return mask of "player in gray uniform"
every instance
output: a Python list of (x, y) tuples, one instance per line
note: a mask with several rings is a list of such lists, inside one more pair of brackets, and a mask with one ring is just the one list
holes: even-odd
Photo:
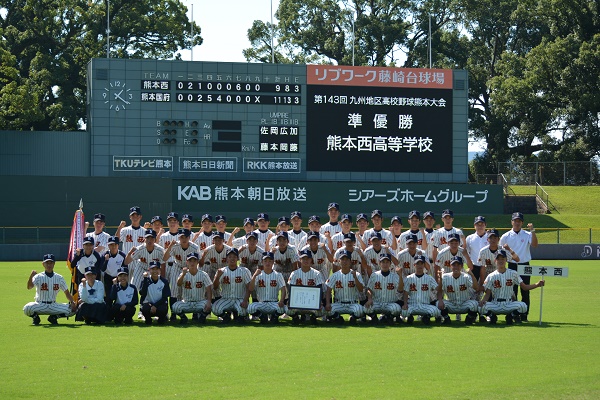
[(180, 324), (185, 324), (189, 321), (185, 313), (194, 313), (197, 317), (197, 321), (204, 323), (208, 314), (209, 316), (212, 305), (212, 282), (209, 277), (205, 272), (198, 269), (199, 255), (197, 252), (190, 252), (186, 257), (186, 265), (182, 268), (180, 273), (176, 280), (176, 285), (181, 289), (181, 299), (172, 305), (172, 312), (180, 316)]
[(265, 213), (258, 213), (256, 222), (258, 227), (255, 231), (258, 236), (258, 246), (262, 248), (266, 248), (268, 243), (268, 239), (273, 233), (269, 228), (269, 215)]
[[(367, 301), (364, 306), (366, 314), (370, 315), (372, 323), (383, 322), (391, 322), (401, 314), (401, 305), (398, 300), (399, 296), (403, 289), (402, 279), (400, 275), (391, 270), (392, 261), (391, 254), (386, 252), (379, 253), (379, 261), (380, 269), (372, 273), (367, 284)], [(382, 314), (381, 319), (377, 320), (377, 314)]]
[[(133, 248), (144, 243), (144, 239), (145, 229), (140, 224), (142, 217), (141, 209), (137, 206), (130, 207), (130, 216), (131, 224), (127, 227), (125, 221), (121, 221), (116, 233), (115, 236), (119, 237), (123, 253), (128, 254), (131, 250)], [(130, 278), (132, 278), (138, 265), (138, 260), (128, 264), (129, 274)]]
[[(402, 316), (411, 324), (414, 320), (414, 315), (421, 315), (423, 324), (429, 324), (432, 316), (436, 318), (441, 316), (438, 306), (432, 305), (432, 295), (437, 296), (438, 283), (431, 275), (425, 274), (424, 268), (425, 256), (416, 256), (415, 263), (416, 272), (408, 276), (404, 281), (403, 303), (402, 310)], [(435, 305), (435, 299), (433, 302)]]
[[(322, 275), (317, 269), (313, 268), (314, 256), (313, 252), (306, 246), (299, 254), (301, 267), (293, 272), (290, 276), (288, 283), (290, 287), (295, 286), (304, 286), (319, 287), (323, 288), (324, 282)], [(301, 317), (310, 316), (310, 321), (315, 326), (317, 322), (317, 317), (323, 316), (323, 306), (318, 310), (307, 310), (287, 307), (287, 312), (292, 318), (292, 322), (295, 326), (301, 322)], [(313, 236), (312, 241), (315, 242), (319, 232), (310, 232)], [(321, 305), (323, 302), (323, 298), (321, 298)], [(324, 293), (322, 288), (320, 293)]]
[(259, 318), (261, 323), (264, 324), (270, 320), (271, 323), (279, 323), (279, 317), (285, 313), (286, 284), (281, 274), (273, 270), (274, 260), (274, 256), (272, 252), (263, 252), (262, 259), (262, 268), (257, 268), (252, 276), (245, 295), (245, 302), (248, 303), (250, 295), (254, 290), (256, 292), (257, 300), (248, 305), (248, 313)]
[[(468, 313), (464, 323), (469, 325), (475, 322), (479, 303), (471, 298), (471, 292), (478, 289), (478, 284), (472, 272), (465, 273), (463, 267), (464, 262), (460, 256), (455, 256), (450, 260), (452, 272), (443, 274), (442, 277), (440, 290), (438, 290), (438, 308), (440, 309), (444, 324), (452, 324), (448, 313)], [(445, 294), (446, 300), (443, 299)]]
[(227, 323), (231, 321), (231, 312), (237, 322), (244, 323), (247, 312), (248, 302), (245, 298), (246, 294), (251, 278), (249, 270), (244, 267), (238, 267), (238, 249), (230, 248), (226, 251), (227, 266), (218, 270), (213, 281), (213, 286), (214, 290), (221, 290), (222, 297), (215, 301), (212, 308), (213, 313), (218, 317), (222, 318), (222, 323)]
[(307, 237), (307, 233), (302, 230), (302, 214), (298, 211), (293, 211), (290, 216), (290, 220), (292, 225), (292, 230), (288, 231), (288, 235), (290, 240), (290, 244), (292, 244), (295, 248), (300, 249), (302, 248), (301, 244), (306, 243)]
[(109, 234), (104, 232), (105, 222), (105, 215), (101, 213), (95, 213), (93, 223), (94, 227), (94, 231), (86, 236), (91, 236), (94, 240), (94, 251), (99, 252), (97, 253), (102, 254), (107, 250)]
[[(362, 293), (364, 285), (360, 273), (351, 268), (352, 264), (352, 255), (349, 251), (342, 249), (338, 256), (341, 264), (339, 270), (331, 275), (326, 282), (327, 289), (326, 292), (326, 299), (325, 310), (330, 314), (332, 322), (343, 323), (344, 320), (341, 314), (351, 314), (350, 322), (354, 323), (364, 315), (364, 308), (359, 302), (359, 294)], [(335, 302), (332, 305), (332, 289)]]
[[(55, 258), (53, 254), (44, 254), (42, 264), (45, 272), (39, 273), (33, 269), (27, 281), (27, 289), (36, 288), (36, 294), (33, 302), (27, 303), (23, 309), (25, 315), (31, 317), (34, 325), (40, 325), (40, 315), (49, 315), (48, 320), (51, 324), (56, 325), (59, 317), (68, 317), (74, 315), (77, 305), (68, 288), (66, 281), (61, 275), (54, 272)], [(56, 303), (56, 298), (59, 291), (63, 292), (67, 298), (69, 304)]]

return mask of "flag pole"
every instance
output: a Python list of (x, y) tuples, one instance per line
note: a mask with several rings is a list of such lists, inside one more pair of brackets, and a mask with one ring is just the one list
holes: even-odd
[[(541, 327), (542, 323), (542, 314), (543, 298), (544, 286), (541, 287), (540, 304), (540, 309), (539, 324)], [(544, 275), (545, 275), (542, 271), (541, 277), (542, 275), (542, 280), (544, 280)]]

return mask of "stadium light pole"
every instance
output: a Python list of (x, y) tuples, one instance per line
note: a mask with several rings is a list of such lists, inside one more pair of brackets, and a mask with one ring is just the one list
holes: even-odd
[(271, 60), (274, 65), (275, 60), (274, 55), (274, 35), (273, 16), (273, 0), (271, 0), (270, 3), (271, 23)]
[(107, 58), (110, 58), (110, 0), (107, 0)]

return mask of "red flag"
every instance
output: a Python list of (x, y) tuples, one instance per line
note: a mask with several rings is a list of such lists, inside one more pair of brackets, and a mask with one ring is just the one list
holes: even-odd
[(77, 288), (75, 288), (76, 274), (76, 266), (70, 264), (76, 249), (81, 249), (83, 245), (83, 239), (85, 235), (85, 221), (84, 214), (82, 209), (83, 205), (82, 200), (80, 200), (80, 207), (75, 213), (73, 221), (70, 239), (69, 244), (69, 248), (67, 262), (67, 266), (72, 274), (71, 285), (71, 292), (75, 294), (77, 292)]

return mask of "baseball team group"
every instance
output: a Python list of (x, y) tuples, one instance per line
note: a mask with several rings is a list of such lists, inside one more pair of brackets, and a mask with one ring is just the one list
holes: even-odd
[[(383, 228), (384, 218), (382, 210), (355, 215), (341, 214), (339, 204), (333, 202), (328, 205), (328, 221), (322, 225), (320, 216), (312, 215), (307, 219), (308, 231), (303, 230), (302, 214), (297, 211), (279, 218), (273, 231), (268, 213), (259, 213), (256, 218), (244, 218), (243, 227), (227, 232), (227, 218), (223, 215), (202, 214), (199, 230), (194, 231), (194, 216), (169, 212), (164, 225), (162, 217), (156, 215), (144, 224), (140, 207), (130, 207), (130, 224), (121, 221), (114, 237), (105, 232), (105, 214), (94, 214), (93, 232), (87, 234), (69, 262), (75, 290), (71, 291), (66, 280), (54, 271), (56, 259), (53, 254), (43, 255), (43, 272), (32, 271), (27, 282), (27, 289), (36, 288), (35, 300), (24, 306), (24, 312), (38, 326), (41, 321), (40, 315), (47, 315), (50, 324), (57, 324), (59, 318), (72, 317), (87, 324), (132, 324), (136, 316), (146, 324), (174, 322), (185, 324), (191, 319), (201, 325), (212, 314), (222, 323), (246, 323), (254, 319), (263, 324), (276, 324), (283, 319), (291, 319), (292, 324), (318, 324), (320, 320), (330, 323), (412, 324), (416, 318), (423, 324), (452, 324), (452, 319), (469, 324), (478, 322), (496, 324), (499, 315), (505, 315), (506, 324), (527, 322), (529, 309), (529, 291), (544, 285), (544, 280), (531, 285), (529, 276), (519, 276), (517, 266), (531, 261), (530, 248), (539, 244), (531, 222), (524, 230), (524, 215), (518, 211), (512, 214), (512, 229), (502, 235), (495, 229), (488, 229), (484, 216), (477, 216), (474, 221), (475, 232), (468, 236), (453, 226), (453, 210), (442, 210), (440, 224), (436, 225), (435, 212), (412, 210), (407, 217), (408, 229), (404, 230), (401, 216), (392, 216), (389, 229)], [(308, 307), (289, 300), (291, 291), (307, 287), (319, 293), (318, 304)], [(69, 303), (57, 303), (57, 294), (63, 291)]]

